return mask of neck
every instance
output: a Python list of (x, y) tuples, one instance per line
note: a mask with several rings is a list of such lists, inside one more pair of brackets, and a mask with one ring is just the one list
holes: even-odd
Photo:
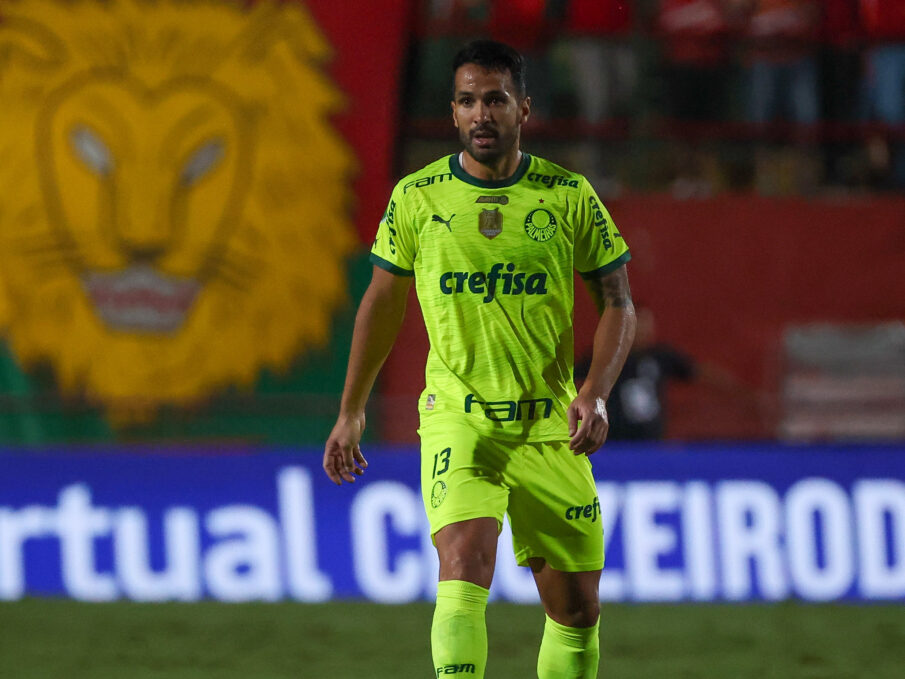
[(491, 181), (506, 179), (512, 176), (517, 169), (522, 158), (522, 152), (516, 147), (511, 153), (498, 159), (494, 162), (485, 164), (477, 160), (466, 151), (461, 152), (459, 156), (460, 166), (470, 175), (480, 180)]

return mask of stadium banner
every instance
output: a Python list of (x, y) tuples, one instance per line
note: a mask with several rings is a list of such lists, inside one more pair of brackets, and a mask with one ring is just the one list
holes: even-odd
[[(339, 394), (347, 358), (336, 347), (348, 347), (354, 314), (353, 300), (360, 296), (372, 269), (366, 257), (393, 185), (399, 105), (414, 0), (371, 0), (366, 4), (326, 0), (3, 0), (0, 4), (0, 334), (0, 392), (11, 404), (0, 409), (0, 443), (38, 447), (72, 439), (95, 441), (234, 438), (268, 442), (324, 440), (332, 425), (324, 415), (254, 417), (269, 406), (270, 395)], [(240, 417), (229, 410), (238, 390), (250, 405)]]
[[(438, 563), (428, 534), (418, 483), (417, 457), (413, 448), (371, 448), (367, 475), (352, 486), (335, 487), (322, 473), (318, 450), (265, 450), (237, 453), (183, 451), (139, 452), (129, 449), (0, 454), (0, 601), (31, 596), (61, 596), (90, 601), (129, 599), (145, 601), (213, 599), (227, 601), (292, 599), (309, 603), (351, 597), (395, 604), (434, 597)], [(560, 508), (568, 519), (601, 523), (606, 535), (607, 564), (600, 587), (603, 601), (769, 601), (793, 598), (810, 601), (905, 601), (905, 446), (831, 446), (791, 447), (747, 444), (695, 446), (611, 446), (593, 457), (599, 494)], [(537, 601), (531, 573), (513, 563), (508, 528), (504, 526), (492, 596), (521, 603)]]

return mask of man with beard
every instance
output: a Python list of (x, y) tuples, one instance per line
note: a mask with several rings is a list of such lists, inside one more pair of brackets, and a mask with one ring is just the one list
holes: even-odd
[[(438, 594), (431, 635), (435, 672), (483, 677), (488, 653), (484, 613), (495, 564), (497, 539), (505, 513), (509, 516), (517, 563), (531, 568), (547, 616), (537, 665), (539, 679), (587, 679), (598, 675), (599, 580), (603, 563), (602, 523), (589, 456), (604, 443), (608, 427), (605, 403), (631, 345), (635, 320), (625, 266), (630, 252), (586, 178), (520, 150), (520, 132), (530, 113), (521, 56), (509, 47), (492, 41), (476, 41), (463, 48), (454, 59), (453, 117), (464, 151), (434, 162), (397, 183), (372, 247), (373, 278), (358, 311), (339, 418), (325, 446), (324, 470), (335, 483), (352, 482), (368, 467), (360, 449), (366, 399), (399, 330), (413, 276), (431, 345), (426, 367), (426, 388), (419, 402), (422, 493), (440, 563)], [(573, 273), (577, 268), (600, 310), (588, 376), (578, 393), (573, 385)]]

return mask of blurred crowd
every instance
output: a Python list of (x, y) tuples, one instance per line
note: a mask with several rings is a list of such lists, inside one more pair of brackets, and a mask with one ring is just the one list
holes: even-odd
[[(579, 166), (606, 186), (666, 184), (690, 197), (719, 190), (754, 188), (765, 193), (806, 193), (823, 188), (896, 190), (905, 188), (905, 0), (423, 0), (413, 52), (409, 114), (414, 122), (447, 114), (449, 57), (465, 38), (487, 36), (510, 43), (526, 54), (535, 121), (541, 137), (581, 143)], [(648, 175), (633, 182), (632, 158), (642, 157)]]

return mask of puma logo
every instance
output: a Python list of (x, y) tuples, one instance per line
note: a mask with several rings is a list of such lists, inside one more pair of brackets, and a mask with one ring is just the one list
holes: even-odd
[(432, 217), (432, 221), (444, 224), (451, 233), (451, 228), (450, 224), (452, 219), (456, 216), (454, 212), (447, 220), (442, 219), (439, 215), (434, 214)]

